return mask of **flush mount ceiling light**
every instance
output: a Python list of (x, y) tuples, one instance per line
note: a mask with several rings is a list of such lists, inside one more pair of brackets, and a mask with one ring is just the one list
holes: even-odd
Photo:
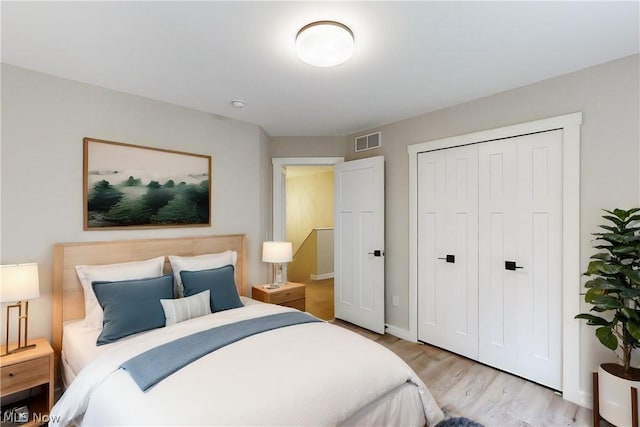
[(245, 107), (246, 106), (246, 102), (242, 100), (236, 99), (237, 100), (232, 100), (231, 103), (232, 106), (237, 109), (241, 109)]
[(348, 60), (353, 54), (354, 38), (352, 31), (346, 25), (333, 21), (319, 21), (308, 24), (301, 28), (296, 37), (296, 48), (298, 56), (305, 62), (315, 66), (324, 67), (334, 66), (342, 63)]

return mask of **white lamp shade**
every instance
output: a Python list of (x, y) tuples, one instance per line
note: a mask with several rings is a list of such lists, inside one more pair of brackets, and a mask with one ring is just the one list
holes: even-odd
[(319, 21), (307, 25), (300, 30), (296, 38), (296, 50), (299, 57), (305, 62), (315, 66), (324, 67), (334, 66), (342, 63), (346, 61), (353, 55), (354, 47), (354, 39), (353, 34), (349, 28), (342, 24), (334, 21)]
[(27, 300), (40, 297), (39, 290), (38, 265), (34, 263), (25, 264), (0, 265), (0, 302), (13, 302)]
[(265, 241), (263, 244), (263, 262), (274, 263), (284, 263), (292, 261), (292, 243), (283, 241)]

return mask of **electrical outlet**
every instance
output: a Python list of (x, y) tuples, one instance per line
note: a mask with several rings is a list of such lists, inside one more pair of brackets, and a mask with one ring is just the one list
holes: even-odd
[(397, 295), (393, 295), (392, 298), (392, 304), (394, 307), (398, 307), (399, 305), (399, 296)]

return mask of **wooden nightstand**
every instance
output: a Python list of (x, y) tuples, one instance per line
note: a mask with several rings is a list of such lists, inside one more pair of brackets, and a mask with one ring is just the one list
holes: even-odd
[[(28, 340), (28, 344), (36, 344), (35, 348), (12, 354), (0, 356), (0, 396), (4, 402), (11, 396), (29, 390), (33, 391), (37, 388), (41, 388), (40, 393), (33, 396), (26, 401), (29, 411), (29, 421), (19, 426), (34, 426), (43, 424), (47, 422), (49, 413), (53, 405), (54, 395), (54, 352), (48, 341), (42, 337)], [(20, 400), (13, 404), (8, 404), (7, 407), (20, 406), (24, 403)]]
[(287, 282), (287, 284), (275, 289), (266, 289), (261, 285), (253, 286), (252, 291), (252, 298), (259, 301), (291, 307), (304, 311), (305, 309), (305, 285), (300, 283), (291, 282)]

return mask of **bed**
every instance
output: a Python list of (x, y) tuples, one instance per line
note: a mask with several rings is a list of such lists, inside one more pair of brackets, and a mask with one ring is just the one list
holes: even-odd
[[(157, 239), (86, 243), (56, 244), (54, 250), (54, 325), (53, 344), (65, 391), (52, 411), (50, 425), (333, 425), (435, 425), (444, 416), (427, 388), (408, 365), (387, 349), (353, 332), (311, 317), (291, 308), (257, 302), (246, 297), (245, 268), (245, 243), (243, 234), (169, 239)], [(83, 287), (75, 266), (129, 263), (161, 257), (163, 273), (172, 273), (168, 256), (195, 257), (226, 252), (235, 252), (233, 278), (241, 304), (173, 324), (131, 334), (96, 346), (107, 329), (108, 306), (104, 306), (104, 329), (88, 328)], [(233, 329), (242, 333), (247, 329), (264, 327), (268, 319), (297, 318), (295, 322), (241, 337), (222, 346), (163, 376), (146, 389), (142, 387), (129, 362), (140, 359), (149, 371), (160, 372), (166, 363), (152, 354), (168, 355), (163, 359), (177, 359), (196, 350), (194, 345), (182, 343), (197, 336), (226, 336)], [(113, 282), (127, 290), (128, 281)], [(187, 281), (183, 290), (187, 296)]]

